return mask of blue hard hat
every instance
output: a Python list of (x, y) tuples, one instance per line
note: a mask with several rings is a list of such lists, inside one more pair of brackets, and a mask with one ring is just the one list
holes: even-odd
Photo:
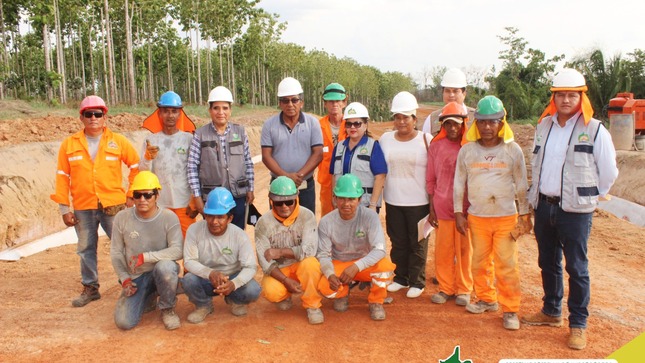
[(159, 107), (181, 108), (183, 107), (181, 97), (176, 93), (172, 91), (168, 91), (161, 95), (159, 101), (157, 105)]
[(226, 215), (230, 210), (236, 206), (234, 199), (230, 191), (225, 188), (221, 187), (217, 187), (208, 194), (206, 204), (203, 209), (204, 214), (213, 215)]

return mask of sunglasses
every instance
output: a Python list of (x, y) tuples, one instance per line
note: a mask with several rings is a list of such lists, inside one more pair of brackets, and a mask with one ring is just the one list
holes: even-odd
[(137, 200), (143, 197), (147, 200), (149, 200), (154, 196), (156, 195), (156, 192), (142, 192), (134, 191), (133, 194), (133, 199)]
[(284, 201), (273, 201), (273, 206), (276, 207), (281, 207), (284, 205), (288, 206), (292, 206), (295, 202), (295, 200), (288, 200)]
[(359, 128), (365, 123), (360, 121), (359, 121), (357, 122), (345, 122), (345, 125), (348, 129), (353, 127), (355, 128)]
[(90, 118), (93, 116), (98, 119), (103, 117), (104, 113), (99, 111), (98, 112), (92, 111), (85, 111), (82, 115), (86, 118)]
[(292, 98), (280, 98), (279, 101), (282, 104), (286, 104), (284, 105), (291, 103), (295, 105), (296, 104), (301, 101), (300, 100), (300, 99), (296, 97)]

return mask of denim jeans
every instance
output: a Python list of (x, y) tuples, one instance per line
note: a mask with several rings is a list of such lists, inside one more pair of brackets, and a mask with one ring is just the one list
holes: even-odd
[(234, 198), (236, 205), (231, 211), (233, 215), (232, 223), (240, 228), (244, 230), (246, 222), (245, 218), (246, 196), (238, 198)]
[(418, 241), (418, 230), (417, 223), (428, 214), (429, 207), (428, 204), (419, 206), (397, 206), (385, 203), (386, 217), (386, 229), (391, 241), (392, 247), (390, 254), (392, 262), (396, 265), (394, 281), (402, 285), (407, 286), (424, 289), (426, 282), (425, 271), (428, 249), (428, 242), (427, 238)]
[[(182, 285), (185, 293), (196, 308), (212, 306), (212, 297), (219, 295), (214, 292), (214, 288), (208, 279), (204, 279), (191, 273), (187, 273), (181, 280)], [(227, 300), (236, 304), (246, 305), (257, 300), (259, 298), (261, 290), (260, 285), (253, 279), (243, 286), (238, 288), (227, 296)], [(235, 279), (237, 273), (229, 276), (229, 280)]]
[(564, 211), (558, 206), (541, 200), (535, 212), (534, 228), (539, 254), (538, 263), (541, 270), (544, 293), (542, 313), (551, 316), (562, 316), (562, 302), (564, 294), (562, 261), (563, 253), (566, 261), (565, 268), (569, 276), (569, 294), (567, 302), (569, 313), (569, 326), (573, 328), (585, 328), (589, 313), (587, 308), (590, 300), (590, 281), (588, 269), (587, 242), (590, 233), (592, 222), (592, 213), (572, 213)]
[(93, 209), (91, 210), (75, 210), (74, 215), (79, 222), (75, 226), (75, 230), (78, 238), (77, 249), (77, 253), (80, 258), (80, 262), (82, 282), (83, 286), (92, 286), (98, 288), (99, 286), (98, 278), (97, 259), (98, 228), (99, 223), (109, 238), (111, 238), (114, 216), (109, 216), (104, 214), (102, 209)]
[(137, 284), (137, 292), (133, 295), (127, 298), (122, 292), (117, 302), (114, 315), (115, 323), (118, 328), (125, 330), (131, 329), (137, 325), (141, 319), (145, 308), (150, 299), (155, 299), (159, 294), (159, 300), (157, 305), (159, 309), (173, 308), (176, 303), (176, 294), (179, 278), (178, 279), (179, 266), (175, 261), (163, 260), (156, 263), (152, 271), (146, 272), (132, 281)]

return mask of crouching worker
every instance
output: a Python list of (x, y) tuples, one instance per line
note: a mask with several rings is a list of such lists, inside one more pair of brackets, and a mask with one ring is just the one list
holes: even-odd
[(231, 210), (237, 205), (230, 191), (222, 187), (218, 187), (209, 193), (203, 210), (205, 219), (190, 226), (187, 232), (184, 248), (184, 267), (188, 272), (182, 279), (182, 285), (187, 296), (196, 308), (186, 319), (191, 323), (201, 323), (207, 315), (213, 312), (212, 297), (219, 295), (224, 296), (226, 303), (231, 306), (231, 313), (235, 316), (243, 316), (247, 314), (247, 305), (257, 300), (260, 294), (260, 286), (253, 278), (257, 270), (257, 264), (250, 239), (244, 231), (231, 223), (234, 218)]
[(321, 276), (320, 265), (315, 256), (318, 245), (317, 223), (314, 213), (305, 208), (300, 208), (298, 197), (298, 191), (293, 180), (284, 176), (280, 176), (271, 182), (269, 196), (273, 214), (266, 214), (259, 219), (255, 229), (255, 238), (258, 260), (265, 274), (262, 283), (263, 296), (271, 302), (276, 303), (278, 309), (285, 311), (292, 307), (292, 294), (302, 294), (302, 307), (306, 308), (309, 324), (321, 324), (325, 320), (321, 308), (321, 299), (317, 291), (317, 285)]
[(158, 305), (166, 329), (171, 330), (180, 328), (180, 320), (175, 311), (179, 267), (176, 261), (182, 258), (182, 234), (179, 219), (172, 211), (158, 207), (157, 201), (161, 187), (156, 175), (148, 171), (142, 171), (135, 178), (132, 185), (134, 203), (135, 207), (121, 211), (116, 215), (113, 226), (110, 253), (113, 267), (120, 280), (123, 290), (117, 302), (114, 316), (117, 327), (127, 330), (137, 326), (144, 312), (153, 311)]
[(386, 316), (383, 303), (387, 295), (386, 286), (391, 282), (395, 266), (386, 254), (384, 233), (378, 216), (375, 211), (359, 205), (363, 190), (360, 179), (352, 174), (345, 174), (337, 180), (333, 193), (337, 209), (324, 216), (319, 222), (319, 243), (317, 255), (320, 262), (323, 275), (318, 285), (319, 292), (328, 298), (335, 298), (333, 306), (335, 311), (342, 312), (347, 311), (349, 304), (349, 287), (355, 281), (372, 283), (368, 297), (370, 316), (373, 320), (384, 320)]

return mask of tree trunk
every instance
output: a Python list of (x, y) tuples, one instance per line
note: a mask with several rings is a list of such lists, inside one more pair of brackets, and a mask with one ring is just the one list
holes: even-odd
[(76, 27), (79, 35), (78, 37), (79, 39), (80, 56), (81, 70), (82, 86), (81, 90), (83, 98), (86, 96), (86, 83), (85, 68), (83, 52), (83, 48), (82, 35), (80, 25)]
[(113, 105), (117, 105), (117, 100), (116, 81), (115, 74), (114, 55), (112, 39), (111, 32), (111, 27), (109, 13), (109, 9), (108, 0), (104, 0), (105, 26), (106, 32), (107, 50), (107, 54), (108, 66), (109, 102)]
[(191, 41), (190, 40), (190, 36), (188, 35), (189, 40), (188, 45), (186, 49), (186, 62), (187, 82), (186, 87), (188, 95), (187, 99), (191, 101), (191, 93), (192, 95), (191, 88), (191, 83), (190, 54), (190, 50), (192, 47)]
[(66, 84), (66, 80), (65, 63), (63, 46), (62, 39), (62, 31), (60, 23), (60, 17), (58, 4), (58, 0), (54, 0), (54, 9), (57, 46), (57, 69), (62, 79), (59, 88), (60, 94), (61, 104), (66, 104), (66, 91), (67, 93)]
[(51, 85), (51, 80), (50, 75), (52, 66), (50, 54), (50, 48), (49, 29), (47, 24), (43, 24), (43, 37), (44, 59), (46, 75), (46, 82), (45, 86), (46, 90), (47, 102), (51, 103), (53, 99), (53, 91)]
[(110, 81), (108, 75), (109, 74), (108, 69), (108, 63), (106, 51), (106, 42), (107, 38), (106, 23), (104, 20), (103, 10), (101, 8), (101, 23), (102, 37), (101, 41), (103, 60), (103, 75), (105, 98), (107, 100), (112, 100), (112, 95), (109, 83)]
[[(3, 36), (0, 40), (0, 47), (2, 47), (2, 51), (0, 54), (0, 65), (7, 65), (7, 58), (5, 42), (4, 14), (3, 13), (3, 2), (4, 1), (0, 0), (0, 34)], [(5, 70), (4, 74), (0, 74), (0, 99), (5, 99), (4, 90), (4, 82), (2, 82), (3, 76), (7, 74)]]
[[(199, 105), (203, 105), (202, 93), (201, 70), (201, 64), (200, 39), (200, 34), (198, 25), (195, 29), (196, 48), (197, 54), (197, 89), (196, 91)], [(195, 14), (195, 24), (199, 24), (198, 11)]]
[(170, 90), (174, 90), (174, 85), (172, 75), (172, 64), (170, 59), (168, 42), (165, 42), (167, 61), (167, 68), (168, 86)]
[(126, 46), (126, 61), (127, 75), (129, 95), (129, 102), (131, 106), (135, 106), (137, 103), (137, 92), (135, 80), (134, 67), (133, 47), (132, 40), (132, 20), (130, 16), (129, 5), (129, 0), (125, 0), (125, 24)]
[(93, 51), (91, 43), (92, 33), (92, 26), (88, 27), (88, 45), (89, 49), (90, 71), (90, 77), (92, 92), (92, 94), (96, 94), (97, 90), (96, 89), (96, 78), (94, 70), (94, 66)]
[(151, 46), (152, 42), (150, 39), (148, 42), (148, 99), (152, 102), (154, 102), (155, 95), (154, 88), (154, 81), (153, 76), (154, 78), (152, 59), (152, 51)]
[(207, 89), (210, 93), (210, 90), (214, 88), (213, 85), (212, 64), (212, 55), (211, 57), (212, 49), (212, 41), (210, 37), (208, 40), (207, 48), (208, 46), (207, 59), (207, 75), (208, 73), (207, 82)]

